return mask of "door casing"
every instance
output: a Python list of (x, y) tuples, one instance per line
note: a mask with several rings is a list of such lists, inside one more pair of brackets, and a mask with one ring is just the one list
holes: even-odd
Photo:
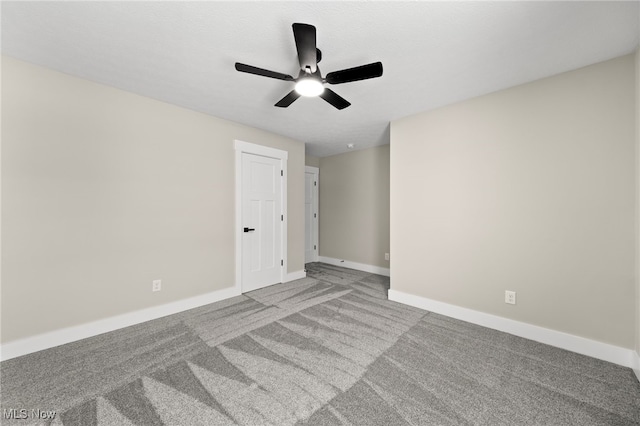
[(281, 180), (281, 189), (282, 193), (281, 202), (281, 210), (284, 217), (280, 233), (283, 263), (280, 272), (280, 283), (285, 281), (287, 266), (287, 230), (288, 226), (287, 201), (287, 168), (288, 152), (281, 150), (238, 140), (234, 140), (235, 160), (235, 222), (236, 228), (234, 233), (235, 237), (235, 264), (236, 268), (235, 279), (235, 286), (238, 291), (242, 292), (242, 221), (242, 154), (246, 153), (279, 159), (283, 176)]

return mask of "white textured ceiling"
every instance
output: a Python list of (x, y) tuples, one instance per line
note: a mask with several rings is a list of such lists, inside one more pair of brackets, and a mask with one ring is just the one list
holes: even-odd
[[(640, 29), (639, 2), (197, 2), (2, 2), (2, 54), (170, 103), (281, 134), (306, 143), (309, 155), (324, 156), (345, 152), (350, 142), (358, 149), (389, 143), (389, 121), (629, 53), (638, 45)], [(380, 78), (330, 87), (353, 104), (340, 112), (322, 100), (301, 98), (285, 110), (272, 105), (292, 89), (292, 83), (236, 72), (233, 65), (236, 61), (296, 76), (299, 69), (291, 26), (295, 22), (314, 24), (317, 29), (317, 42), (324, 55), (320, 66), (324, 76), (328, 72), (382, 60), (385, 74)]]

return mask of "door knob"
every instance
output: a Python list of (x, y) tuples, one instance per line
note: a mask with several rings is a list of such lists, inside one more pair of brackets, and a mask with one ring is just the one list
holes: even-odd
[(253, 228), (244, 227), (244, 232), (247, 233), (245, 232), (255, 231), (255, 229)]

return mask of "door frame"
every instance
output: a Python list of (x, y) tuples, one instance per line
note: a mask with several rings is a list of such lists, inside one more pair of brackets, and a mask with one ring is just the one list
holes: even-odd
[(288, 226), (287, 201), (287, 168), (288, 152), (286, 151), (234, 139), (235, 161), (235, 260), (236, 271), (235, 276), (235, 288), (242, 293), (242, 214), (242, 154), (246, 153), (280, 160), (280, 164), (283, 178), (281, 180), (281, 210), (283, 218), (280, 235), (281, 240), (282, 260), (283, 260), (280, 271), (280, 281), (284, 283), (287, 269), (287, 230)]
[[(319, 173), (320, 171), (318, 167), (309, 166), (305, 166), (305, 174), (309, 173), (313, 174), (316, 184), (313, 190), (313, 206), (316, 211), (316, 219), (312, 227), (312, 233), (314, 234), (316, 243), (316, 249), (313, 256), (313, 261), (317, 262), (319, 258), (320, 245), (319, 242), (319, 221), (320, 217), (319, 208), (319, 186), (320, 188)], [(305, 261), (306, 264), (306, 258)]]

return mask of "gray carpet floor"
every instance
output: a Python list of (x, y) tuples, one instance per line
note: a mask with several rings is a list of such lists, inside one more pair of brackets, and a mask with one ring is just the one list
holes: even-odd
[[(27, 409), (29, 419), (11, 421), (1, 417), (2, 424), (87, 425), (555, 425), (640, 425), (640, 385), (630, 369), (386, 300), (389, 278), (348, 269), (317, 263), (307, 265), (308, 278), (273, 286), (214, 304), (0, 363), (1, 409)], [(57, 411), (54, 420), (33, 421), (31, 409)]]

